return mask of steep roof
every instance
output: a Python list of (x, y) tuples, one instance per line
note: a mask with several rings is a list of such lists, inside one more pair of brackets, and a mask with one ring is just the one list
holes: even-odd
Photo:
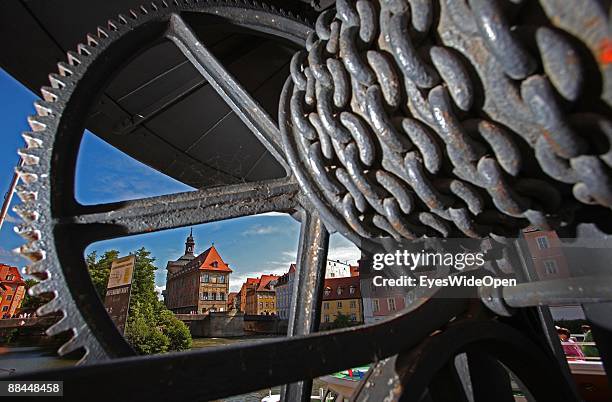
[(222, 272), (232, 272), (228, 265), (224, 262), (220, 255), (214, 246), (212, 246), (206, 250), (191, 261), (186, 265), (186, 269), (196, 266), (201, 270), (209, 271)]
[[(360, 285), (359, 276), (352, 276), (350, 277), (342, 277), (325, 279), (323, 300), (335, 300), (348, 299), (361, 298)], [(353, 294), (349, 293), (352, 285), (355, 289)], [(342, 288), (340, 294), (338, 292), (338, 288)]]
[(280, 277), (277, 275), (262, 275), (260, 278), (257, 289), (257, 291), (272, 291), (269, 286), (271, 282), (278, 279)]

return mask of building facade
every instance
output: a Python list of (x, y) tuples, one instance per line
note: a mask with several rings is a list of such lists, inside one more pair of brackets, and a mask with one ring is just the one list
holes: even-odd
[(539, 279), (544, 280), (566, 278), (570, 276), (568, 263), (564, 253), (564, 248), (556, 232), (552, 231), (531, 230), (527, 229), (523, 233), (531, 259), (531, 268)]
[(350, 276), (339, 278), (329, 278), (325, 280), (323, 299), (321, 313), (321, 321), (322, 325), (328, 325), (334, 322), (340, 314), (348, 316), (350, 321), (354, 323), (363, 323), (363, 311), (360, 287), (360, 281), (358, 276)]
[(247, 278), (247, 280), (243, 283), (239, 292), (237, 296), (237, 307), (238, 311), (245, 313), (247, 306), (247, 290), (252, 287), (256, 288), (259, 281), (259, 278)]
[(257, 287), (253, 286), (248, 287), (246, 293), (246, 305), (245, 314), (250, 315), (276, 315), (276, 303), (275, 284), (279, 276), (275, 275), (262, 275), (257, 283)]
[(18, 311), (25, 296), (26, 285), (17, 267), (1, 264), (0, 265), (0, 318), (11, 318)]
[(327, 260), (326, 265), (325, 278), (329, 278), (348, 277), (352, 275), (351, 268), (350, 264), (346, 262), (342, 262), (339, 260)]
[(168, 262), (165, 295), (166, 306), (175, 313), (190, 314), (204, 314), (210, 312), (222, 312), (228, 309), (227, 303), (231, 270), (228, 264), (224, 262), (214, 245), (199, 255), (194, 255), (195, 243), (191, 233), (186, 241), (185, 254), (177, 260)]
[(295, 264), (291, 264), (288, 272), (279, 277), (275, 287), (276, 299), (276, 309), (278, 317), (282, 320), (289, 320), (289, 309), (290, 311), (292, 293), (296, 269)]

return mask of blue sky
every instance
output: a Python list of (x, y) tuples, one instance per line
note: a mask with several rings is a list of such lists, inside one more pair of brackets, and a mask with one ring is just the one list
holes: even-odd
[[(230, 279), (231, 290), (236, 290), (247, 276), (258, 276), (264, 273), (284, 273), (296, 257), (300, 224), (288, 215), (273, 213), (201, 225), (193, 227), (197, 253), (202, 252), (214, 242), (221, 255), (234, 271)], [(83, 138), (77, 166), (76, 191), (77, 199), (84, 204), (93, 204), (132, 199), (192, 190), (187, 186), (148, 167), (117, 150), (87, 131)], [(0, 192), (4, 195), (8, 189), (14, 168), (18, 160), (16, 151), (23, 143), (20, 133), (29, 129), (26, 117), (34, 112), (33, 101), (38, 97), (0, 69), (0, 136)], [(152, 252), (157, 264), (156, 285), (161, 288), (165, 282), (165, 265), (168, 260), (178, 258), (184, 252), (184, 242), (190, 228), (181, 228), (100, 242), (89, 246), (87, 252), (97, 250), (99, 254), (109, 249), (118, 249), (122, 255), (144, 246)], [(0, 232), (0, 262), (21, 266), (28, 262), (9, 251), (23, 243), (21, 238), (12, 231), (17, 217), (10, 211), (9, 215)], [(355, 263), (359, 256), (357, 248), (339, 235), (332, 235), (329, 258), (345, 260)], [(19, 199), (14, 196), (13, 206)]]

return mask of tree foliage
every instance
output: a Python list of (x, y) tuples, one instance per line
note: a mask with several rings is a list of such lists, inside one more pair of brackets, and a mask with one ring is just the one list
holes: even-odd
[(349, 327), (353, 325), (353, 323), (348, 315), (343, 314), (339, 311), (331, 326), (336, 329), (338, 328), (342, 328)]
[(22, 303), (20, 307), (20, 311), (27, 310), (35, 310), (50, 301), (52, 297), (48, 295), (44, 294), (39, 296), (31, 296), (28, 292), (29, 289), (34, 286), (39, 282), (34, 279), (25, 279), (26, 287), (25, 285), (26, 291)]
[[(189, 349), (193, 340), (186, 325), (175, 317), (158, 298), (155, 288), (155, 272), (158, 268), (154, 265), (155, 259), (150, 252), (143, 247), (133, 253), (136, 257), (133, 277), (128, 319), (126, 326), (125, 337), (135, 350), (141, 354), (159, 353)], [(112, 261), (119, 257), (119, 252), (115, 250), (107, 250), (99, 259), (95, 251), (87, 255), (86, 259), (93, 285), (103, 301), (105, 295)]]

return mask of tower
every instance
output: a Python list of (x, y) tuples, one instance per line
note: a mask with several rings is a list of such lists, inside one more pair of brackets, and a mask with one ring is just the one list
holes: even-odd
[(190, 234), (187, 238), (185, 244), (185, 255), (189, 255), (193, 257), (194, 253), (195, 242), (193, 238), (192, 227), (190, 233)]

